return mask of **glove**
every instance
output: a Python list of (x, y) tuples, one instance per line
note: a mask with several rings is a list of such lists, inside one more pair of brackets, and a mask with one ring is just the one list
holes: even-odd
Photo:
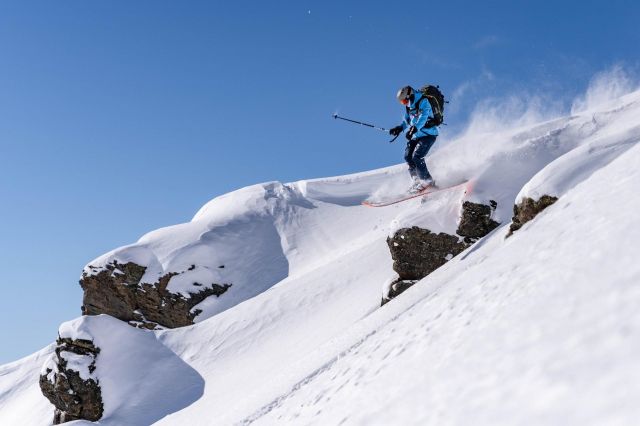
[(416, 133), (417, 129), (415, 126), (411, 126), (410, 128), (405, 135), (405, 136), (407, 140), (411, 140), (414, 134)]
[(403, 127), (401, 126), (397, 126), (389, 130), (390, 135), (394, 136), (398, 136), (403, 130)]

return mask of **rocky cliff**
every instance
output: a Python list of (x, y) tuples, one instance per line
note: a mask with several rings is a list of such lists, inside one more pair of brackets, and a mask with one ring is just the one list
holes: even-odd
[[(169, 291), (168, 285), (174, 277), (178, 277), (184, 273), (170, 273), (163, 275), (154, 283), (141, 282), (147, 268), (131, 262), (122, 264), (115, 260), (100, 268), (89, 266), (83, 273), (80, 284), (84, 292), (82, 310), (83, 315), (107, 314), (141, 328), (153, 329), (159, 326), (172, 328), (190, 325), (199, 313), (194, 307), (208, 297), (221, 295), (232, 285), (224, 283), (206, 283), (192, 282), (191, 287), (200, 291), (183, 294)], [(193, 271), (197, 268), (193, 264), (187, 271)]]

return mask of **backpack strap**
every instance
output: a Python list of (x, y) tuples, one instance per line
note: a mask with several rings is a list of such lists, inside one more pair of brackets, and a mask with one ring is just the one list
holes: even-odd
[[(430, 104), (432, 108), (433, 117), (430, 117), (425, 124), (424, 128), (431, 128), (437, 126), (438, 124), (437, 125), (436, 115), (442, 115), (442, 107), (440, 103), (436, 97), (431, 95), (424, 95), (425, 98), (429, 98)], [(435, 102), (435, 104), (436, 108), (434, 110), (433, 106)], [(431, 99), (433, 99), (434, 103), (431, 102)]]
[(408, 106), (405, 107), (408, 114), (411, 114), (411, 112), (416, 112), (419, 110), (421, 103), (425, 100), (427, 100), (427, 97), (423, 94), (420, 95), (422, 96), (415, 105), (415, 107), (416, 108), (412, 109)]
[[(409, 107), (405, 107), (408, 115), (411, 115), (411, 111), (416, 112), (420, 109), (420, 106), (424, 100), (429, 101), (431, 107), (431, 101), (427, 98), (433, 98), (436, 100), (436, 104), (439, 108), (439, 103), (435, 97), (421, 93), (422, 96), (415, 105), (415, 109), (410, 109)], [(433, 111), (432, 107), (432, 115), (434, 116), (428, 118), (423, 127), (419, 130), (431, 128), (437, 126), (435, 118), (436, 111)]]

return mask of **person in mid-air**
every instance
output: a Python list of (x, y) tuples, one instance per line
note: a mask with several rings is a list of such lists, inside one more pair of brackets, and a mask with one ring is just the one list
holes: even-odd
[(428, 170), (424, 158), (434, 144), (439, 133), (437, 125), (432, 124), (434, 116), (431, 105), (427, 97), (423, 95), (421, 91), (417, 91), (410, 86), (405, 86), (398, 91), (397, 96), (398, 101), (407, 108), (402, 124), (393, 128), (389, 132), (392, 136), (397, 136), (408, 128), (405, 136), (408, 141), (406, 147), (404, 158), (409, 167), (409, 172), (413, 180), (413, 184), (410, 190), (411, 193), (419, 192), (430, 186), (435, 186), (435, 182)]

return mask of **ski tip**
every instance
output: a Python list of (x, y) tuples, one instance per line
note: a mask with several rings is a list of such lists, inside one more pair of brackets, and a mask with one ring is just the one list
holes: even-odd
[(473, 191), (475, 185), (475, 181), (470, 179), (464, 183), (465, 185), (465, 195), (471, 194)]

